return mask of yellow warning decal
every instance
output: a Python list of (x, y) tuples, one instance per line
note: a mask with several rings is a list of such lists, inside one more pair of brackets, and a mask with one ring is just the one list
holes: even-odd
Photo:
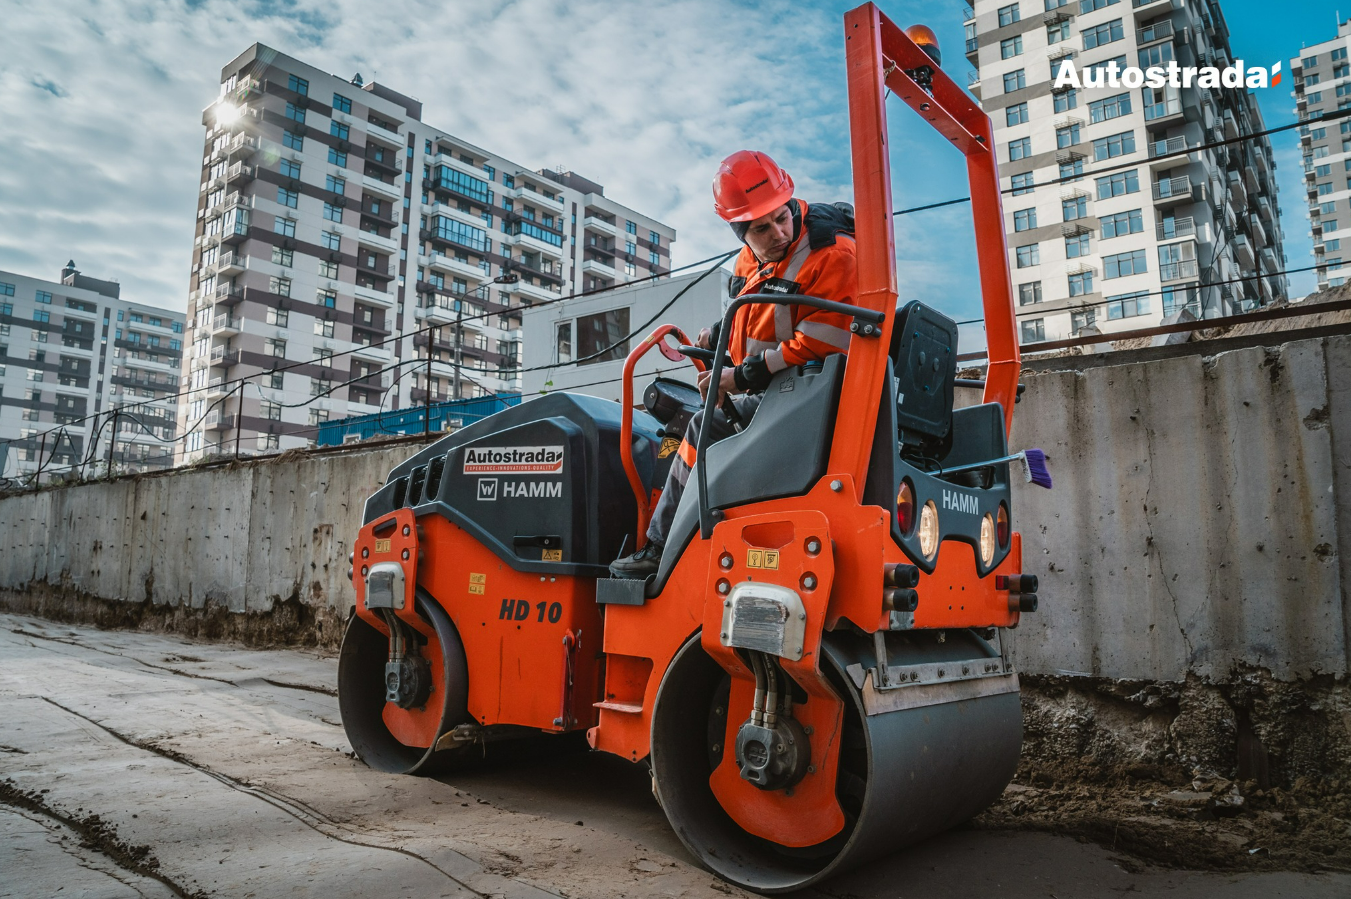
[(747, 568), (777, 570), (779, 567), (779, 550), (751, 549), (747, 553)]
[(680, 444), (679, 440), (673, 437), (665, 437), (662, 442), (658, 455), (658, 459), (664, 459), (678, 450)]
[(482, 573), (471, 573), (469, 575), (469, 580), (468, 593), (475, 595), (484, 595), (486, 590), (486, 574)]
[(386, 553), (391, 551), (392, 547), (392, 542), (391, 538), (377, 538), (375, 541), (375, 553)]
[(542, 552), (542, 561), (549, 562), (562, 562), (562, 549), (544, 549)]

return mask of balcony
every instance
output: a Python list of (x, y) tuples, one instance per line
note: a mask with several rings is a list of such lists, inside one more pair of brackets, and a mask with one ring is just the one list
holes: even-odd
[(402, 148), (406, 143), (397, 130), (391, 130), (368, 120), (364, 125), (368, 135), (372, 136), (389, 143), (396, 147)]
[[(1172, 0), (1132, 0), (1132, 8), (1137, 11), (1136, 15), (1140, 17), (1151, 16), (1162, 11), (1166, 8), (1172, 8)], [(1141, 10), (1145, 10), (1144, 14), (1137, 12)]]
[(1195, 223), (1193, 217), (1166, 219), (1156, 224), (1156, 239), (1163, 241), (1194, 236), (1196, 232)]
[(240, 334), (240, 319), (227, 313), (215, 316), (212, 323), (211, 336), (225, 338)]
[(981, 77), (978, 70), (974, 70), (969, 72), (967, 77), (968, 87), (971, 87), (979, 84), (981, 80)]
[(246, 257), (233, 251), (227, 251), (220, 254), (214, 267), (215, 274), (219, 276), (231, 276), (241, 273), (245, 270)]
[(1187, 150), (1188, 146), (1186, 137), (1179, 136), (1149, 143), (1148, 148), (1148, 155), (1151, 167), (1158, 167), (1165, 168), (1181, 164), (1189, 160), (1173, 154), (1180, 154)]
[(253, 155), (258, 149), (258, 138), (242, 133), (235, 136), (233, 140), (226, 146), (226, 155), (231, 158), (245, 159)]
[(225, 413), (218, 410), (213, 410), (207, 413), (203, 425), (204, 429), (208, 431), (225, 430), (231, 430), (234, 426), (234, 417), (233, 413)]
[(453, 324), (457, 319), (457, 313), (452, 303), (443, 301), (438, 297), (437, 301), (423, 306), (415, 310), (415, 318), (429, 325), (438, 325)]
[(374, 152), (364, 157), (364, 163), (389, 173), (397, 174), (402, 172), (402, 163), (397, 152), (382, 148), (385, 151), (377, 156)]
[(968, 5), (963, 7), (963, 22), (969, 22), (975, 20), (975, 13), (973, 7)]
[(1153, 184), (1153, 200), (1157, 206), (1170, 206), (1186, 202), (1203, 199), (1204, 195), (1203, 183), (1195, 183), (1187, 176), (1162, 179)]
[(393, 351), (387, 346), (360, 345), (353, 348), (350, 355), (354, 358), (379, 362), (386, 365), (393, 361)]
[(462, 261), (443, 253), (433, 251), (429, 256), (423, 257), (429, 267), (435, 270), (455, 275), (475, 283), (488, 279), (488, 275), (479, 265), (466, 261)]
[(214, 367), (229, 367), (238, 364), (240, 357), (240, 351), (223, 346), (217, 346), (212, 348), (210, 356), (210, 364)]
[(1257, 197), (1257, 205), (1259, 213), (1263, 219), (1270, 223), (1274, 221), (1273, 207), (1266, 195), (1262, 194)]
[(375, 304), (387, 308), (392, 308), (395, 304), (395, 295), (378, 289), (356, 285), (354, 289), (356, 297), (366, 302)]
[(561, 196), (557, 196), (553, 199), (548, 198), (527, 183), (522, 183), (516, 188), (509, 191), (504, 191), (504, 195), (519, 199), (523, 202), (548, 207), (562, 206), (563, 201)]
[(1227, 182), (1230, 202), (1235, 213), (1243, 213), (1247, 211), (1247, 191), (1238, 172), (1230, 170)]
[(561, 291), (553, 291), (546, 287), (521, 281), (511, 286), (511, 291), (519, 296), (528, 297), (534, 300), (550, 301), (558, 299), (561, 295)]
[(1254, 215), (1250, 215), (1248, 219), (1249, 231), (1255, 246), (1260, 249), (1269, 245), (1270, 241), (1266, 230), (1262, 225), (1258, 216)]
[(1150, 122), (1163, 122), (1169, 119), (1183, 116), (1186, 111), (1180, 97), (1166, 99), (1162, 102), (1143, 105), (1145, 121)]
[[(1175, 31), (1171, 18), (1154, 22), (1144, 28), (1137, 29), (1137, 43), (1145, 44), (1160, 40), (1171, 39), (1174, 35)], [(1185, 28), (1184, 30), (1184, 41), (1185, 39)]]
[(223, 229), (218, 236), (219, 242), (223, 244), (235, 244), (241, 242), (248, 237), (250, 217), (249, 211), (245, 209), (238, 209), (233, 216), (226, 218)]
[(1227, 108), (1223, 113), (1222, 120), (1225, 139), (1236, 139), (1239, 135), (1239, 129), (1237, 121), (1232, 111)]
[(1239, 233), (1233, 236), (1230, 241), (1230, 246), (1233, 252), (1235, 260), (1239, 263), (1242, 269), (1251, 269), (1255, 263), (1255, 257), (1253, 247), (1246, 235)]
[(362, 189), (377, 193), (387, 198), (397, 200), (402, 197), (402, 185), (384, 182), (378, 178), (368, 175), (362, 175)]
[(222, 377), (210, 378), (206, 388), (206, 399), (212, 401), (219, 399), (232, 393), (238, 390), (238, 383)]
[(217, 286), (212, 296), (212, 300), (215, 304), (223, 306), (232, 306), (237, 304), (244, 299), (244, 288), (238, 286), (227, 284), (222, 284)]
[(374, 232), (359, 229), (355, 235), (360, 244), (381, 249), (391, 254), (396, 254), (399, 248), (397, 240), (393, 237), (386, 237)]
[(583, 221), (584, 228), (592, 230), (601, 233), (613, 236), (617, 236), (617, 230), (615, 224), (595, 216), (586, 216)]
[(612, 265), (592, 259), (586, 259), (582, 265), (582, 272), (612, 279), (616, 277), (616, 270)]
[(1161, 281), (1172, 281), (1186, 279), (1195, 279), (1198, 275), (1198, 262), (1194, 259), (1168, 263), (1161, 263), (1159, 267)]
[(516, 235), (516, 245), (524, 249), (530, 250), (557, 260), (561, 260), (565, 253), (564, 248), (523, 233)]

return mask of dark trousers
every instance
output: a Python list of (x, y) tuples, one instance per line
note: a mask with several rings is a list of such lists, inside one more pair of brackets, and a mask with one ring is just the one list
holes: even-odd
[[(662, 493), (652, 515), (647, 532), (647, 539), (658, 546), (664, 546), (674, 515), (685, 490), (692, 469), (686, 458), (694, 458), (693, 448), (697, 445), (703, 414), (702, 409), (690, 420), (681, 449), (673, 461)], [(742, 427), (747, 426), (761, 402), (762, 394), (741, 394), (730, 397), (742, 420)], [(721, 440), (735, 433), (731, 423), (721, 410), (717, 410), (710, 427), (712, 443)]]

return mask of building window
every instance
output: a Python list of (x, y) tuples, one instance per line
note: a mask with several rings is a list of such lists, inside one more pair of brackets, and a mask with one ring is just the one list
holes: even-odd
[(325, 201), (323, 205), (323, 216), (325, 220), (342, 223), (342, 208)]
[(294, 251), (277, 246), (273, 246), (271, 256), (273, 263), (282, 266), (289, 267), (293, 266)]
[(1022, 54), (1023, 50), (1023, 43), (1021, 34), (1016, 36), (1002, 40), (1000, 44), (1001, 50), (1001, 59), (1008, 59)]
[(628, 341), (624, 339), (629, 334), (629, 309), (625, 307), (579, 317), (576, 321), (576, 350), (579, 364), (586, 364), (622, 360), (628, 355)]
[(298, 107), (293, 104), (288, 102), (285, 108), (285, 117), (302, 124), (305, 122), (306, 110)]
[(1115, 320), (1149, 314), (1150, 309), (1149, 292), (1137, 292), (1107, 298), (1108, 320)]
[(340, 250), (341, 241), (341, 237), (339, 233), (326, 231), (321, 233), (321, 243), (324, 248), (329, 250), (336, 251)]
[(1122, 40), (1124, 36), (1122, 19), (1118, 19), (1082, 30), (1083, 48), (1087, 50), (1113, 42)]
[(1017, 247), (1015, 251), (1016, 265), (1017, 268), (1024, 268), (1039, 264), (1039, 244), (1034, 244)]
[(1025, 69), (1019, 69), (1012, 72), (1006, 73), (1003, 77), (1003, 87), (1006, 94), (1026, 87), (1026, 76)]
[(1086, 271), (1084, 272), (1073, 273), (1068, 276), (1068, 281), (1069, 295), (1072, 297), (1083, 296), (1093, 291), (1093, 271)]
[(1035, 187), (1034, 173), (1029, 172), (1011, 176), (1011, 194), (1015, 196), (1032, 193)]
[(1333, 189), (1333, 185), (1330, 183), (1319, 183), (1317, 186), (1317, 194), (1320, 196), (1324, 196), (1330, 194)]
[(290, 297), (291, 283), (290, 278), (276, 277), (269, 278), (269, 289), (271, 293), (284, 297)]
[(1303, 57), (1301, 62), (1303, 67), (1314, 67), (1317, 63), (1317, 55)]
[(1028, 343), (1039, 342), (1045, 340), (1045, 334), (1044, 319), (1040, 318), (1022, 322), (1020, 326), (1022, 343)]
[(1034, 305), (1042, 302), (1042, 285), (1040, 281), (1035, 281), (1018, 285), (1019, 301), (1019, 305), (1022, 306)]
[(334, 147), (329, 147), (328, 152), (328, 162), (333, 165), (340, 167), (347, 167), (347, 153), (339, 150)]
[(33, 320), (37, 322), (50, 323), (50, 312), (43, 310), (35, 310), (33, 314)]
[(572, 362), (572, 321), (565, 321), (557, 324), (556, 331), (556, 363), (561, 364)]
[(1047, 26), (1047, 41), (1048, 45), (1067, 40), (1070, 36), (1069, 20), (1063, 21)]
[(350, 99), (335, 92), (333, 96), (333, 101), (332, 105), (335, 112), (350, 114), (352, 110), (352, 104)]
[(649, 262), (651, 266), (659, 266), (661, 259), (660, 254), (654, 250), (649, 253)]
[(1142, 215), (1142, 210), (1137, 209), (1105, 216), (1101, 220), (1101, 229), (1103, 239), (1143, 232)]
[(303, 138), (300, 136), (286, 129), (283, 133), (283, 145), (287, 148), (299, 151), (303, 151)]
[(286, 344), (286, 340), (277, 338), (266, 338), (264, 341), (265, 348), (271, 356), (279, 358), (285, 358)]
[(1084, 173), (1084, 161), (1082, 157), (1078, 157), (1071, 161), (1059, 164), (1059, 178), (1064, 179), (1079, 180)]
[(1142, 249), (1125, 253), (1103, 257), (1104, 275), (1104, 280), (1144, 273), (1147, 269), (1146, 251)]
[(334, 338), (334, 323), (332, 320), (320, 319), (315, 319), (313, 324), (314, 334), (326, 338)]
[(11, 297), (15, 296), (15, 286), (10, 283), (0, 282), (0, 296), (7, 296)]
[(1053, 94), (1053, 104), (1054, 112), (1059, 113), (1065, 112), (1077, 108), (1077, 97), (1078, 91), (1072, 88), (1068, 90)]
[(1080, 195), (1066, 199), (1062, 199), (1062, 205), (1063, 221), (1073, 221), (1082, 218), (1087, 217), (1087, 196)]
[(308, 96), (308, 92), (309, 84), (307, 80), (291, 75), (288, 80), (288, 89), (302, 96)]
[(1037, 227), (1036, 209), (1034, 208), (1019, 210), (1014, 212), (1014, 228), (1015, 232), (1025, 231)]
[(1065, 250), (1067, 258), (1080, 258), (1089, 255), (1091, 250), (1091, 233), (1085, 233), (1076, 235), (1065, 237)]
[(260, 410), (264, 419), (271, 420), (281, 420), (281, 405), (277, 403), (266, 401), (260, 401)]
[(1114, 96), (1089, 102), (1090, 123), (1096, 123), (1129, 114), (1131, 110), (1130, 97), (1128, 93), (1124, 93)]
[(1009, 157), (1010, 161), (1014, 161), (1032, 156), (1030, 136), (1014, 140), (1009, 142)]
[(1135, 140), (1133, 131), (1129, 131), (1096, 140), (1093, 143), (1095, 161), (1100, 161), (1136, 152)]
[(1096, 322), (1096, 309), (1089, 309), (1072, 313), (1071, 318), (1071, 330), (1073, 336), (1079, 336), (1080, 332), (1086, 328), (1094, 326)]
[(1098, 200), (1139, 192), (1138, 170), (1130, 170), (1095, 179)]
[(314, 361), (326, 367), (330, 366), (333, 353), (332, 348), (318, 347), (313, 348), (313, 361)]
[(337, 279), (339, 276), (339, 265), (336, 261), (326, 260), (319, 260), (319, 274), (320, 278)]
[(1011, 126), (1025, 123), (1029, 121), (1028, 103), (1025, 101), (1006, 107), (1006, 125)]
[(277, 202), (282, 205), (291, 208), (297, 208), (298, 204), (298, 192), (279, 187), (277, 191)]
[(281, 160), (279, 164), (279, 170), (282, 176), (288, 178), (296, 179), (300, 178), (301, 168), (301, 163), (291, 160)]
[(998, 9), (998, 22), (1001, 27), (1009, 25), (1020, 21), (1020, 13), (1019, 4), (1015, 3)]
[(1076, 123), (1056, 129), (1057, 149), (1065, 149), (1080, 142), (1081, 138), (1080, 125)]
[(654, 246), (660, 246), (660, 234), (655, 231), (649, 231), (649, 242)]
[(336, 121), (330, 121), (330, 134), (340, 140), (348, 140), (350, 133), (350, 126), (346, 124)]
[(46, 291), (38, 290), (35, 298), (37, 303), (44, 304), (51, 304), (52, 300), (52, 294)]
[(296, 221), (292, 219), (277, 217), (274, 220), (274, 231), (282, 236), (294, 238), (295, 234)]
[(326, 178), (326, 189), (338, 195), (345, 195), (345, 179), (335, 176), (329, 174)]
[(317, 302), (322, 306), (329, 308), (336, 308), (336, 292), (329, 290), (319, 290), (317, 293)]

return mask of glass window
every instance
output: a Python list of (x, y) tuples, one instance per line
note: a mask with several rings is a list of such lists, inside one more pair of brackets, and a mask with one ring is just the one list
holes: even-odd
[(1076, 123), (1056, 129), (1057, 149), (1063, 149), (1068, 148), (1081, 141), (1081, 132), (1079, 123)]
[(301, 165), (298, 161), (284, 159), (279, 162), (279, 171), (284, 178), (289, 178), (296, 179), (300, 178)]
[(1146, 251), (1142, 249), (1125, 253), (1103, 257), (1104, 272), (1103, 276), (1105, 280), (1147, 272), (1147, 262)]
[(1000, 26), (1006, 26), (1020, 21), (1020, 13), (1019, 4), (1015, 3), (998, 9), (998, 21)]
[(348, 140), (350, 133), (350, 127), (346, 124), (336, 121), (330, 121), (330, 134), (335, 137), (341, 140)]
[(296, 208), (298, 204), (298, 192), (279, 187), (277, 191), (277, 202), (285, 207)]
[(345, 179), (331, 175), (326, 176), (326, 189), (336, 194), (341, 195), (345, 194)]
[(1072, 313), (1071, 318), (1071, 328), (1073, 336), (1079, 336), (1080, 332), (1084, 329), (1095, 325), (1096, 321), (1097, 309), (1088, 309)]
[(1103, 239), (1143, 232), (1142, 210), (1137, 209), (1108, 215), (1101, 218), (1101, 226)]
[(1084, 174), (1084, 161), (1082, 156), (1069, 162), (1059, 164), (1059, 177), (1062, 179), (1071, 179), (1071, 183)]
[(1080, 258), (1089, 255), (1091, 251), (1091, 236), (1090, 232), (1071, 236), (1065, 238), (1066, 258)]
[(36, 302), (43, 304), (51, 304), (52, 300), (52, 294), (49, 292), (40, 290), (36, 292)]
[(1020, 306), (1034, 305), (1042, 302), (1042, 285), (1040, 281), (1035, 281), (1018, 285), (1019, 303)]
[(298, 107), (291, 103), (287, 103), (285, 109), (285, 117), (302, 124), (305, 122), (306, 110), (302, 108)]
[(580, 365), (625, 359), (628, 354), (629, 309), (626, 307), (579, 317), (576, 321), (576, 349)]
[(323, 205), (323, 216), (325, 220), (342, 223), (342, 208), (326, 202)]
[(269, 325), (284, 328), (288, 326), (289, 320), (289, 310), (276, 307), (269, 307), (267, 310), (266, 320)]
[(1139, 191), (1138, 169), (1120, 172), (1095, 179), (1098, 200), (1132, 193)]
[(1303, 67), (1311, 67), (1317, 64), (1317, 58), (1316, 54), (1311, 56), (1303, 57), (1301, 62)]
[(1044, 319), (1039, 318), (1031, 320), (1020, 322), (1021, 339), (1023, 343), (1039, 342), (1045, 340), (1045, 334)]
[(287, 343), (286, 340), (278, 338), (265, 338), (264, 343), (269, 355), (276, 357), (284, 357)]
[(660, 246), (660, 234), (655, 231), (649, 231), (649, 242), (654, 246)]
[(1096, 140), (1093, 143), (1095, 162), (1135, 152), (1135, 140), (1133, 131), (1129, 131)]
[(1066, 20), (1047, 26), (1047, 41), (1048, 45), (1063, 41), (1068, 39), (1070, 35), (1070, 24), (1068, 18)]
[(273, 276), (269, 278), (269, 288), (270, 292), (283, 297), (290, 297), (291, 285), (290, 279), (286, 278)]
[(318, 271), (321, 278), (335, 279), (339, 277), (339, 262), (328, 260), (320, 260), (318, 264)]
[(328, 162), (339, 167), (346, 167), (347, 163), (347, 153), (339, 150), (334, 147), (329, 147), (328, 152)]
[(33, 314), (33, 320), (37, 322), (50, 322), (50, 312), (43, 310), (35, 310)]
[(350, 114), (352, 110), (352, 104), (350, 99), (334, 92), (332, 105), (335, 112)]
[(321, 233), (321, 243), (324, 248), (330, 250), (339, 250), (341, 245), (341, 237), (339, 233), (326, 231)]
[(1017, 268), (1024, 268), (1039, 264), (1039, 244), (1034, 244), (1017, 247), (1015, 251), (1016, 263)]
[(435, 236), (443, 240), (449, 241), (480, 253), (485, 253), (489, 250), (487, 232), (451, 218), (437, 215), (432, 218), (432, 229)]
[(286, 218), (276, 217), (274, 220), (274, 231), (286, 237), (294, 237), (296, 224), (295, 220)]
[(336, 304), (336, 292), (329, 290), (319, 290), (317, 293), (317, 302), (322, 306), (329, 308), (335, 308)]
[(279, 246), (272, 246), (271, 259), (273, 263), (281, 266), (288, 267), (293, 266), (294, 251), (290, 249), (285, 249)]
[(1117, 19), (1110, 22), (1103, 23), (1091, 28), (1084, 29), (1082, 33), (1084, 50), (1087, 50), (1116, 41), (1123, 40), (1123, 19)]
[(491, 205), (493, 201), (493, 193), (487, 181), (474, 177), (448, 166), (441, 165), (436, 167), (434, 187), (440, 190), (448, 190), (477, 201), (486, 205)]
[(1054, 112), (1065, 112), (1077, 108), (1077, 99), (1078, 91), (1072, 88), (1067, 90), (1053, 94), (1053, 102)]
[(1013, 216), (1014, 220), (1014, 228), (1015, 232), (1025, 231), (1037, 227), (1036, 208), (1030, 208), (1021, 210), (1015, 211)]
[(287, 148), (297, 150), (303, 150), (303, 139), (300, 135), (295, 134), (288, 130), (283, 131), (283, 145)]
[(1096, 123), (1120, 116), (1129, 114), (1131, 110), (1130, 97), (1129, 93), (1124, 93), (1098, 100), (1091, 101), (1089, 105), (1091, 123)]
[(1069, 295), (1072, 297), (1082, 296), (1093, 292), (1093, 272), (1091, 271), (1073, 273), (1068, 275), (1068, 283)]
[(1016, 196), (1031, 193), (1033, 192), (1035, 186), (1034, 173), (1029, 172), (1011, 176), (1011, 194)]
[(1026, 87), (1026, 74), (1024, 69), (1019, 69), (1012, 72), (1006, 73), (1003, 77), (1003, 85), (1005, 93), (1015, 91)]
[(1029, 121), (1028, 103), (1025, 101), (1006, 107), (1006, 125), (1011, 126), (1025, 123)]
[(1014, 161), (1032, 156), (1030, 136), (1015, 140), (1009, 142), (1009, 160)]
[(1021, 34), (1016, 36), (1002, 40), (1000, 44), (1001, 50), (1001, 59), (1008, 59), (1023, 53), (1023, 43)]
[(1099, 9), (1101, 9), (1119, 2), (1119, 0), (1080, 0), (1080, 14), (1084, 14)]
[(1068, 222), (1081, 218), (1087, 217), (1087, 197), (1082, 195), (1062, 200), (1062, 206), (1063, 220)]
[(632, 221), (626, 221), (626, 233), (637, 235), (637, 223)]
[(307, 80), (291, 75), (288, 80), (288, 88), (292, 91), (302, 96), (308, 96), (308, 90), (309, 84)]
[(557, 322), (556, 331), (556, 363), (562, 364), (571, 362), (573, 358), (572, 349), (572, 321)]
[(1148, 314), (1150, 310), (1149, 297), (1148, 292), (1135, 292), (1137, 293), (1123, 294), (1107, 298), (1108, 319), (1113, 320), (1138, 316)]
[(326, 338), (330, 338), (334, 337), (334, 322), (330, 320), (316, 318), (313, 323), (313, 330), (315, 335)]

